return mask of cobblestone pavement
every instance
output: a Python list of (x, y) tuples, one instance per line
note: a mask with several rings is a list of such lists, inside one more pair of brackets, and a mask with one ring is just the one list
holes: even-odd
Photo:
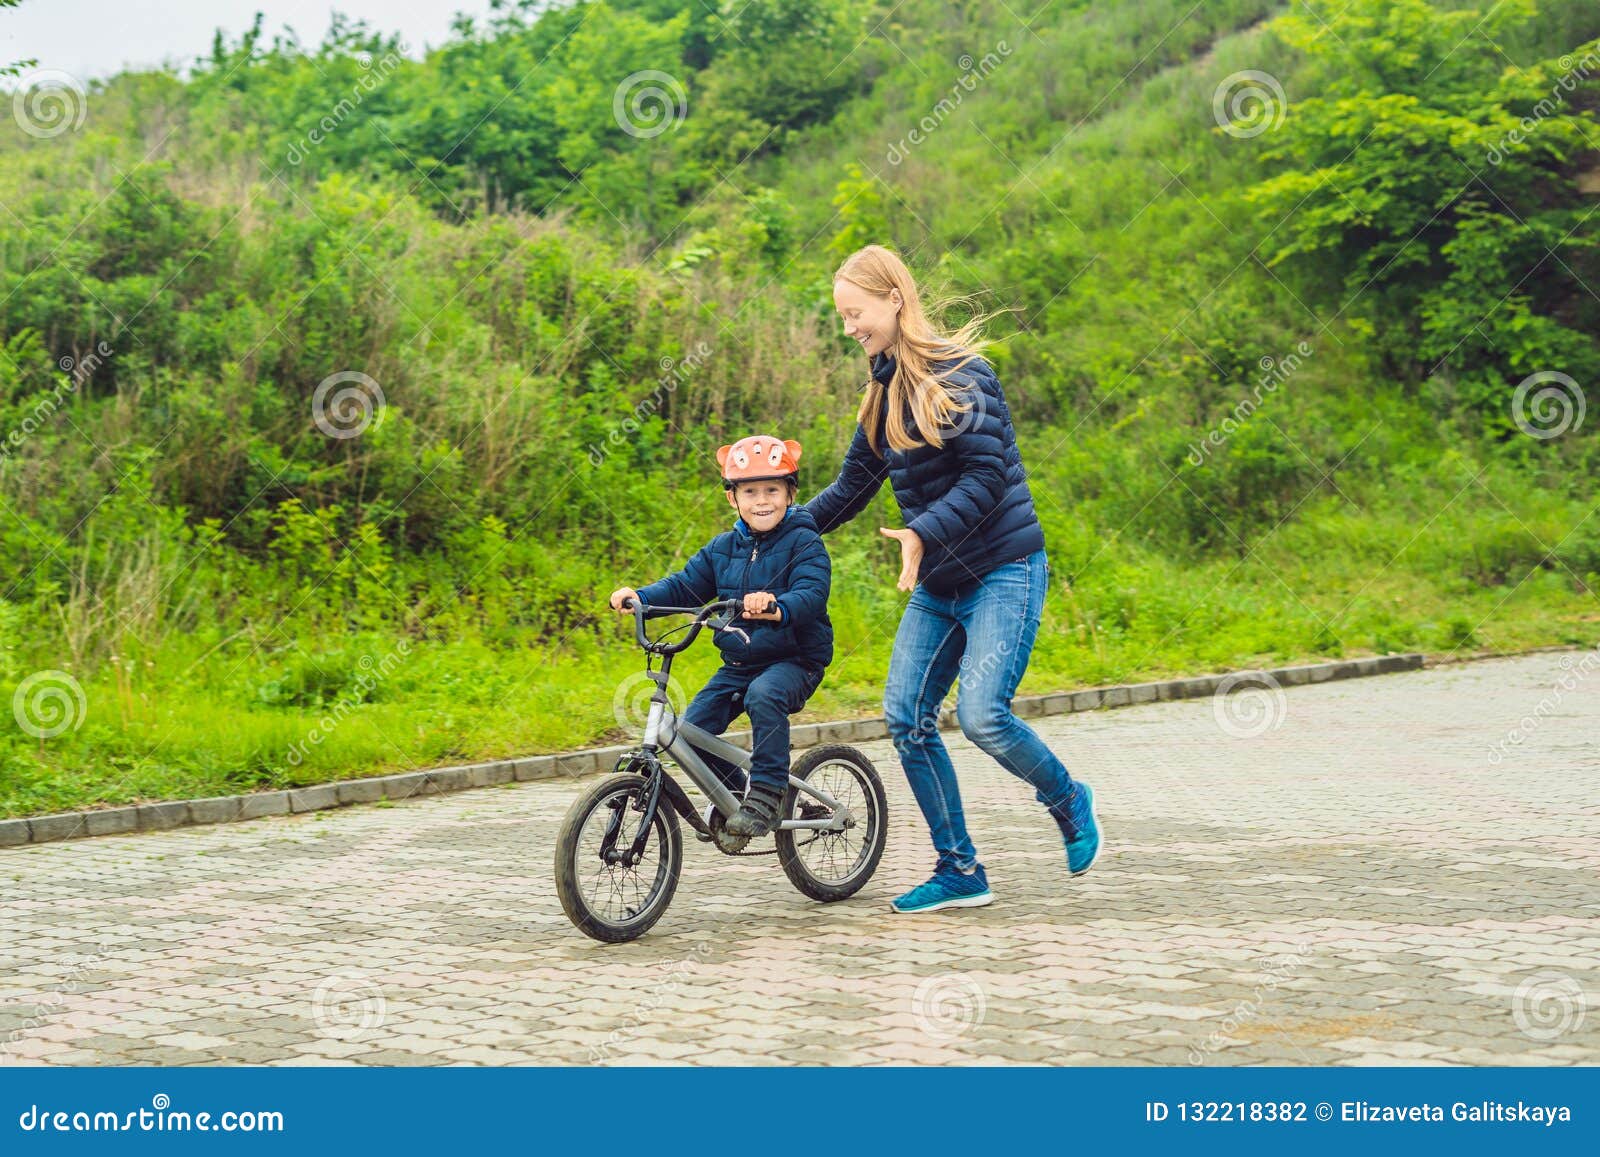
[(644, 940), (612, 948), (588, 941), (566, 922), (552, 890), (555, 827), (583, 783), (559, 780), (232, 825), (43, 845), (0, 853), (6, 894), (0, 991), (0, 1040), (11, 1063), (94, 1064), (806, 1063), (1557, 1064), (1600, 1063), (1600, 658), (1546, 654), (1235, 698), (1165, 703), (1034, 721), (1072, 768), (1096, 787), (1110, 852), (1088, 876), (1069, 878), (1055, 828), (1024, 786), (952, 735), (974, 835), (998, 898), (992, 907), (911, 917), (890, 914), (887, 900), (932, 869), (931, 846), (889, 745), (865, 744), (890, 790), (890, 848), (874, 880), (851, 902), (811, 903), (790, 887), (772, 858), (726, 859), (689, 837), (683, 882), (669, 912)]

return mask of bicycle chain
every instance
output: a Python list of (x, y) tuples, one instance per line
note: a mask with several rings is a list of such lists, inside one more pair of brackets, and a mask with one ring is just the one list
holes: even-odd
[[(753, 856), (776, 855), (778, 849), (775, 847), (769, 850), (761, 851), (746, 851), (726, 852), (722, 854), (733, 856)], [(796, 843), (794, 846), (797, 850), (822, 837), (818, 835)]]

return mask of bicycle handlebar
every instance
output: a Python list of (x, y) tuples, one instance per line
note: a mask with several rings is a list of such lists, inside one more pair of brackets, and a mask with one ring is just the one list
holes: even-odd
[[(644, 651), (665, 655), (678, 654), (690, 645), (712, 616), (721, 613), (733, 613), (743, 608), (743, 602), (739, 599), (720, 600), (702, 607), (647, 606), (632, 598), (625, 598), (622, 603), (623, 609), (633, 609), (638, 644)], [(662, 617), (675, 614), (687, 614), (696, 616), (688, 633), (680, 642), (673, 644), (647, 639), (644, 624), (648, 618)]]

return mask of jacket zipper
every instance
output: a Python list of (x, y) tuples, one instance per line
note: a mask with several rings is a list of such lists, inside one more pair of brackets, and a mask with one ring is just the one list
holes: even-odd
[[(760, 545), (752, 540), (752, 549), (750, 558), (747, 562), (744, 574), (741, 577), (742, 580), (740, 585), (745, 593), (749, 593), (749, 573), (750, 565), (756, 561), (757, 555)], [(744, 653), (748, 654), (748, 644), (746, 644), (746, 650)], [(736, 665), (740, 662), (737, 660), (732, 660)]]

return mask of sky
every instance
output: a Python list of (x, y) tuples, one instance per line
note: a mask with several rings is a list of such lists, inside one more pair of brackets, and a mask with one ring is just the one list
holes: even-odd
[(489, 11), (489, 0), (256, 0), (24, 0), (19, 8), (0, 10), (0, 66), (21, 59), (38, 59), (37, 68), (63, 71), (82, 82), (105, 78), (128, 66), (187, 65), (196, 57), (207, 54), (218, 26), (234, 41), (251, 26), (256, 12), (264, 12), (267, 39), (288, 24), (308, 46), (321, 41), (334, 10), (367, 21), (378, 31), (400, 33), (408, 55), (419, 58), (425, 46), (436, 46), (446, 40), (453, 15), (458, 11), (481, 17)]

